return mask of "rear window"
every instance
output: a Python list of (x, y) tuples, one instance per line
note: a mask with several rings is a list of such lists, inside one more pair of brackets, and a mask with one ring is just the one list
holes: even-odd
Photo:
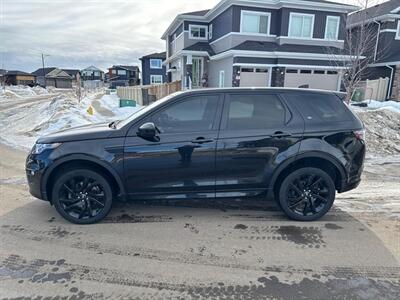
[(350, 114), (342, 100), (337, 96), (333, 94), (329, 94), (305, 93), (297, 94), (291, 93), (286, 95), (286, 98), (293, 103), (295, 103), (298, 108), (307, 122), (340, 122), (352, 120)]

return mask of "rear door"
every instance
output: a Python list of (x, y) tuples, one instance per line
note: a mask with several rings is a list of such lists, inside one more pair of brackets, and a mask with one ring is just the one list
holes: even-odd
[(254, 196), (266, 191), (268, 184), (277, 165), (284, 160), (297, 154), (304, 129), (304, 123), (300, 116), (293, 114), (282, 100), (278, 93), (270, 92), (233, 92), (226, 95), (224, 103), (223, 116), (217, 146), (216, 169), (216, 197)]

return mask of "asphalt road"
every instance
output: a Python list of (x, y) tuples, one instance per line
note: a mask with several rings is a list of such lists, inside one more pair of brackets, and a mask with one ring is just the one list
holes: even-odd
[(25, 154), (0, 145), (0, 299), (201, 299), (205, 298), (224, 299), (400, 299), (400, 212), (399, 165), (387, 163), (368, 164), (363, 184), (356, 191), (341, 195), (332, 211), (320, 221), (308, 223), (290, 222), (273, 204), (256, 201), (239, 202), (234, 200), (224, 202), (152, 203), (118, 203), (105, 221), (99, 224), (87, 226), (72, 225), (63, 220), (48, 203), (34, 199), (28, 193), (23, 170)]

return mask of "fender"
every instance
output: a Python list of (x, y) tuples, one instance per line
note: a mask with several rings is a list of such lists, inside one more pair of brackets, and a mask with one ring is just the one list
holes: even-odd
[(305, 158), (320, 158), (328, 161), (334, 165), (339, 171), (341, 178), (342, 178), (341, 185), (343, 185), (343, 181), (346, 177), (346, 173), (343, 165), (333, 156), (324, 152), (316, 151), (309, 151), (300, 153), (287, 159), (280, 164), (275, 171), (269, 184), (268, 189), (267, 198), (272, 199), (274, 195), (273, 193), (273, 189), (277, 179), (283, 170), (284, 171), (290, 164)]
[(94, 163), (106, 169), (113, 176), (117, 183), (122, 195), (125, 195), (125, 188), (122, 180), (120, 176), (111, 165), (106, 162), (99, 159), (93, 156), (84, 154), (72, 154), (63, 157), (54, 161), (51, 165), (45, 172), (42, 179), (41, 184), (41, 192), (45, 200), (49, 201), (46, 190), (46, 186), (50, 176), (55, 169), (60, 165), (67, 162), (77, 160), (82, 160)]

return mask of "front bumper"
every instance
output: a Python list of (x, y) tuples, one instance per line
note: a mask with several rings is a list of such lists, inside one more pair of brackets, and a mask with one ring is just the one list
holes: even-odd
[(31, 195), (39, 199), (48, 201), (46, 193), (47, 192), (42, 190), (42, 180), (46, 166), (46, 162), (42, 159), (35, 155), (29, 154), (26, 160), (26, 174), (29, 187), (29, 191)]

